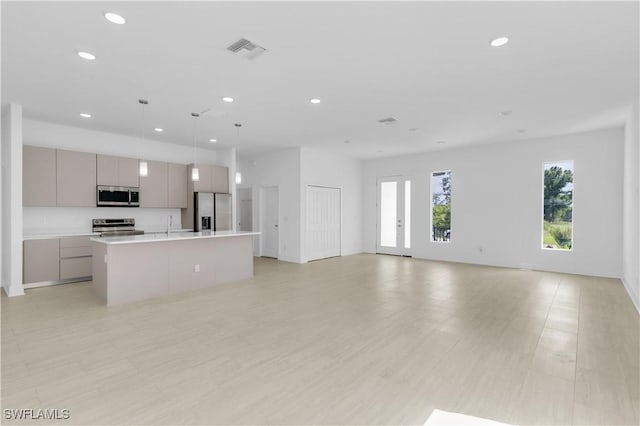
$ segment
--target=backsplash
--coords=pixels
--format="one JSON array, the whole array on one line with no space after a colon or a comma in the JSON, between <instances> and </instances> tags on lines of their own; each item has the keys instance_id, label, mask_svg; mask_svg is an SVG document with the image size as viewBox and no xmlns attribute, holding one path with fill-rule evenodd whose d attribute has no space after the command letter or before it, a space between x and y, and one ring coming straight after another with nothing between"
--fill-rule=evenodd
<instances>
[{"instance_id":1,"label":"backsplash","mask_svg":"<svg viewBox=\"0 0 640 426\"><path fill-rule=\"evenodd\" d=\"M23 235L72 231L90 232L93 218L135 218L136 228L146 232L161 231L166 230L168 216L172 216L172 229L181 229L181 213L179 208L130 208L106 207L98 208L48 207L23 207Z\"/></svg>"}]
</instances>

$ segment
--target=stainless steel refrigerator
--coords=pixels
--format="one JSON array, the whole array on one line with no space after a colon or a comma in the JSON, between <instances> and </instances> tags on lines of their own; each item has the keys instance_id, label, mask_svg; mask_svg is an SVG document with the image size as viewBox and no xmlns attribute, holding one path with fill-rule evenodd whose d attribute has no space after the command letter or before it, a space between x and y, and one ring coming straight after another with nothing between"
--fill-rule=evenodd
<instances>
[{"instance_id":1,"label":"stainless steel refrigerator","mask_svg":"<svg viewBox=\"0 0 640 426\"><path fill-rule=\"evenodd\" d=\"M194 195L194 231L204 231L208 230L215 231L231 230L232 226L231 213L232 204L230 194L201 192L196 192Z\"/></svg>"}]
</instances>

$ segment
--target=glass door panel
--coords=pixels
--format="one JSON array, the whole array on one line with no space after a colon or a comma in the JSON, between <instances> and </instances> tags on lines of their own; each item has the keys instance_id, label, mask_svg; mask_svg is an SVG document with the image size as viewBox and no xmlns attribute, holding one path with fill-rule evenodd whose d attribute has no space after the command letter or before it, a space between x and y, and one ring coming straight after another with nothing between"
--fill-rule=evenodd
<instances>
[{"instance_id":1,"label":"glass door panel","mask_svg":"<svg viewBox=\"0 0 640 426\"><path fill-rule=\"evenodd\" d=\"M384 254L409 255L409 252L411 240L410 236L411 230L410 224L411 202L411 181L405 177L386 177L378 179L377 208L378 208L377 223L377 252Z\"/></svg>"}]
</instances>

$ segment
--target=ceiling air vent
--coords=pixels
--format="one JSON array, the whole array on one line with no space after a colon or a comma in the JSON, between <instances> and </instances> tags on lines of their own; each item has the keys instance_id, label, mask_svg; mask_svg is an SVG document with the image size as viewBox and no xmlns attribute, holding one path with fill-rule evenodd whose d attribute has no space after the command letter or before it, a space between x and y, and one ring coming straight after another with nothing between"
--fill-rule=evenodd
<instances>
[{"instance_id":1,"label":"ceiling air vent","mask_svg":"<svg viewBox=\"0 0 640 426\"><path fill-rule=\"evenodd\" d=\"M234 53L244 53L245 58L250 60L255 58L265 52L266 50L265 48L254 43L246 39L242 38L232 44L226 49Z\"/></svg>"},{"instance_id":2,"label":"ceiling air vent","mask_svg":"<svg viewBox=\"0 0 640 426\"><path fill-rule=\"evenodd\" d=\"M396 118L392 117L386 117L388 118L384 118L377 121L382 124L389 125L397 123L398 121Z\"/></svg>"}]
</instances>

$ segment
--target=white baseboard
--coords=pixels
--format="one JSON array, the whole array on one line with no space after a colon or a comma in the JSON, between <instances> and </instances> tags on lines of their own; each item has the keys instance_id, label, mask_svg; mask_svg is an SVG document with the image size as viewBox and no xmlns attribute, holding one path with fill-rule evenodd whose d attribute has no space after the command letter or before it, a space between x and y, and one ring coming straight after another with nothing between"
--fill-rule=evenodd
<instances>
[{"instance_id":1,"label":"white baseboard","mask_svg":"<svg viewBox=\"0 0 640 426\"><path fill-rule=\"evenodd\" d=\"M635 307L639 314L640 314L640 295L639 295L633 291L631 285L626 281L624 277L621 280Z\"/></svg>"},{"instance_id":2,"label":"white baseboard","mask_svg":"<svg viewBox=\"0 0 640 426\"><path fill-rule=\"evenodd\" d=\"M8 297L22 296L26 293L24 293L24 289L22 285L15 286L7 285L6 283L2 283L2 288Z\"/></svg>"}]
</instances>

